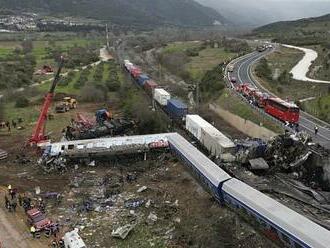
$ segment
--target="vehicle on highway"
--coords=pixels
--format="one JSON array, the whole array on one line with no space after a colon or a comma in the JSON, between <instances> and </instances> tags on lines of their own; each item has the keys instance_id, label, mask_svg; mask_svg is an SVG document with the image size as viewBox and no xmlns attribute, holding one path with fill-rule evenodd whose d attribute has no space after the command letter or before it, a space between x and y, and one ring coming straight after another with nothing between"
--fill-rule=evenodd
<instances>
[{"instance_id":1,"label":"vehicle on highway","mask_svg":"<svg viewBox=\"0 0 330 248\"><path fill-rule=\"evenodd\" d=\"M267 99L264 109L265 109L265 112L271 115L284 122L292 124L298 124L300 115L300 111L299 107L295 104L287 102L279 98L275 97L272 97Z\"/></svg>"},{"instance_id":2,"label":"vehicle on highway","mask_svg":"<svg viewBox=\"0 0 330 248\"><path fill-rule=\"evenodd\" d=\"M231 77L230 80L232 83L236 83L237 81L236 77Z\"/></svg>"},{"instance_id":3,"label":"vehicle on highway","mask_svg":"<svg viewBox=\"0 0 330 248\"><path fill-rule=\"evenodd\" d=\"M234 72L234 65L229 65L228 68L228 72Z\"/></svg>"},{"instance_id":4,"label":"vehicle on highway","mask_svg":"<svg viewBox=\"0 0 330 248\"><path fill-rule=\"evenodd\" d=\"M267 48L263 45L259 46L258 46L256 50L259 52L264 52L266 49Z\"/></svg>"},{"instance_id":5,"label":"vehicle on highway","mask_svg":"<svg viewBox=\"0 0 330 248\"><path fill-rule=\"evenodd\" d=\"M264 108L266 105L267 99L270 97L269 94L261 92L262 91L255 91L253 96L253 100L256 106L258 106L260 108Z\"/></svg>"}]
</instances>

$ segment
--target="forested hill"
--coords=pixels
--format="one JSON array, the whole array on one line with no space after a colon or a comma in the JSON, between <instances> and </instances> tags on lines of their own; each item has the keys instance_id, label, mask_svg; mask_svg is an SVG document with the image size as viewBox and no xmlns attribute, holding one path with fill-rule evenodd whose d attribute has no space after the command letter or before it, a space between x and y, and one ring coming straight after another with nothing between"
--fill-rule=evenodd
<instances>
[{"instance_id":1,"label":"forested hill","mask_svg":"<svg viewBox=\"0 0 330 248\"><path fill-rule=\"evenodd\" d=\"M286 21L278 22L266 25L258 28L253 31L253 34L265 38L273 38L277 41L282 43L286 43L300 45L308 45L321 44L325 43L329 44L330 36L329 30L330 28L330 14L322 16L311 18L307 18L294 21Z\"/></svg>"},{"instance_id":2,"label":"forested hill","mask_svg":"<svg viewBox=\"0 0 330 248\"><path fill-rule=\"evenodd\" d=\"M192 0L0 0L0 8L4 9L26 11L41 12L49 14L77 16L97 19L108 20L118 24L129 25L141 25L154 26L166 24L170 25L191 26L205 26L212 25L217 21L223 24L225 20L218 12L210 8L203 6Z\"/></svg>"}]
</instances>

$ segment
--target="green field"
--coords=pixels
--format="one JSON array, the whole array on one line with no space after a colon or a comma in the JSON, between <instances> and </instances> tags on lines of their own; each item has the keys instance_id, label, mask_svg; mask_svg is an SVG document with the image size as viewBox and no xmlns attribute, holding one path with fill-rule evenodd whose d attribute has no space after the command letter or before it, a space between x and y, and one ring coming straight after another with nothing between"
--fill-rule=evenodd
<instances>
[{"instance_id":1,"label":"green field","mask_svg":"<svg viewBox=\"0 0 330 248\"><path fill-rule=\"evenodd\" d=\"M184 71L188 73L193 80L201 80L204 75L206 71L211 70L216 66L224 62L229 60L237 55L237 54L226 51L223 47L218 48L214 48L204 44L204 42L198 41L190 41L186 42L176 42L168 44L165 48L162 49L162 55L171 56L175 56L182 57L185 62L182 68ZM197 55L189 55L189 51L195 51Z\"/></svg>"},{"instance_id":2,"label":"green field","mask_svg":"<svg viewBox=\"0 0 330 248\"><path fill-rule=\"evenodd\" d=\"M201 79L206 71L211 69L223 62L227 61L234 57L235 55L236 54L232 53L226 51L222 48L207 48L199 52L199 56L193 57L192 56L191 62L190 62L185 66L187 71L191 74L192 78L197 79Z\"/></svg>"},{"instance_id":3,"label":"green field","mask_svg":"<svg viewBox=\"0 0 330 248\"><path fill-rule=\"evenodd\" d=\"M330 123L330 95L322 97L321 97L311 101L305 102L302 105L305 111L329 123Z\"/></svg>"},{"instance_id":4,"label":"green field","mask_svg":"<svg viewBox=\"0 0 330 248\"><path fill-rule=\"evenodd\" d=\"M174 42L169 44L164 48L162 52L165 53L183 52L184 51L191 48L196 48L200 46L201 44L201 42L197 41L189 41L185 42Z\"/></svg>"}]
</instances>

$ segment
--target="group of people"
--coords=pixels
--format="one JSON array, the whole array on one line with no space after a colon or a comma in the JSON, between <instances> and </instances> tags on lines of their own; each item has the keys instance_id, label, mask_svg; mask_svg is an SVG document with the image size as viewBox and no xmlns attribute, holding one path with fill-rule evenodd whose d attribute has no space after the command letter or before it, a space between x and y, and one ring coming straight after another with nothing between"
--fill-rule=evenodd
<instances>
[{"instance_id":1,"label":"group of people","mask_svg":"<svg viewBox=\"0 0 330 248\"><path fill-rule=\"evenodd\" d=\"M14 188L13 189L11 185L8 185L8 192L9 193L5 194L5 208L8 209L9 212L16 212L17 204L18 200L21 207L22 205L21 198L19 194L18 195L18 190Z\"/></svg>"},{"instance_id":2,"label":"group of people","mask_svg":"<svg viewBox=\"0 0 330 248\"><path fill-rule=\"evenodd\" d=\"M11 128L12 128L16 129L18 126L18 124L23 122L23 119L22 118L18 118L18 120L17 121L13 120L11 122L9 121L0 122L1 126L0 124L0 129L1 127L3 128L7 128L9 133L10 131L11 133Z\"/></svg>"}]
</instances>

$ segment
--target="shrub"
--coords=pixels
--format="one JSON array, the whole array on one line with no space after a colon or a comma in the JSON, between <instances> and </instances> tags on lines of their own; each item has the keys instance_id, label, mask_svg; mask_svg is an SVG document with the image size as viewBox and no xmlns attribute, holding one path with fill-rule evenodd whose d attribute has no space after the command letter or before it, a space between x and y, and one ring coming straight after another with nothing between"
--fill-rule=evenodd
<instances>
[{"instance_id":1,"label":"shrub","mask_svg":"<svg viewBox=\"0 0 330 248\"><path fill-rule=\"evenodd\" d=\"M107 94L105 90L101 88L97 88L96 86L92 85L87 85L83 87L81 91L81 101L86 102L95 102L95 103L99 102L103 102L107 100Z\"/></svg>"},{"instance_id":2,"label":"shrub","mask_svg":"<svg viewBox=\"0 0 330 248\"><path fill-rule=\"evenodd\" d=\"M15 106L17 108L24 108L28 106L29 106L29 100L25 97L18 97L16 101Z\"/></svg>"}]
</instances>

